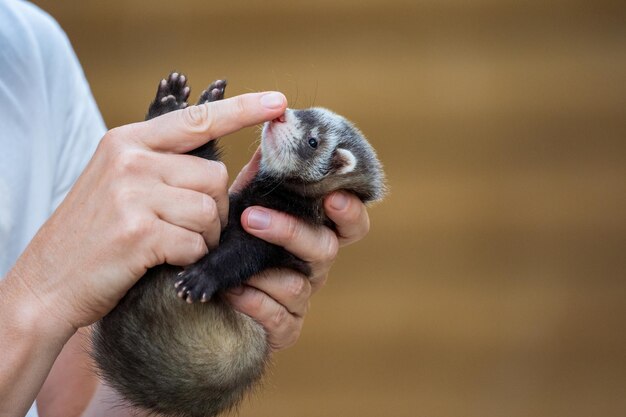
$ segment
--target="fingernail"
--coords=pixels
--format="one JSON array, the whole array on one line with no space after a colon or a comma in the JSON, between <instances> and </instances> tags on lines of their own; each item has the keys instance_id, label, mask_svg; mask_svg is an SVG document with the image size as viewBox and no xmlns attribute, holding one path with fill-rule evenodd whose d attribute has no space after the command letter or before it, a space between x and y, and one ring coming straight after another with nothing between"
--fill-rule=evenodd
<instances>
[{"instance_id":1,"label":"fingernail","mask_svg":"<svg viewBox=\"0 0 626 417\"><path fill-rule=\"evenodd\" d=\"M330 203L331 203L331 207L336 210L342 210L346 208L348 204L348 196L341 192L336 192L333 196Z\"/></svg>"},{"instance_id":2,"label":"fingernail","mask_svg":"<svg viewBox=\"0 0 626 417\"><path fill-rule=\"evenodd\" d=\"M248 226L253 229L258 230L264 230L269 228L270 223L271 219L271 215L264 211L257 209L252 209L248 215Z\"/></svg>"},{"instance_id":3,"label":"fingernail","mask_svg":"<svg viewBox=\"0 0 626 417\"><path fill-rule=\"evenodd\" d=\"M276 109L282 107L285 101L285 98L283 94L276 92L272 92L263 95L260 99L260 102L263 107L270 109Z\"/></svg>"},{"instance_id":4,"label":"fingernail","mask_svg":"<svg viewBox=\"0 0 626 417\"><path fill-rule=\"evenodd\" d=\"M244 287L242 286L238 286L228 290L228 292L234 295L242 295L244 291Z\"/></svg>"}]
</instances>

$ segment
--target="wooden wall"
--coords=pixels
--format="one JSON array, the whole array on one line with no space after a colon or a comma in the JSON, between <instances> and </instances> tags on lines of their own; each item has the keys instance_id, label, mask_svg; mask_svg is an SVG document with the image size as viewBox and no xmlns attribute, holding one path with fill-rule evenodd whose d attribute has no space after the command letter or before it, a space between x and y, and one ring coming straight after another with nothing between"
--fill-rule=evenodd
<instances>
[{"instance_id":1,"label":"wooden wall","mask_svg":"<svg viewBox=\"0 0 626 417\"><path fill-rule=\"evenodd\" d=\"M197 93L214 78L228 77L230 95L276 88L287 94L293 107L326 106L352 118L372 140L386 166L392 193L384 203L371 209L372 231L366 240L342 251L327 287L315 298L299 345L276 356L275 367L263 390L243 407L239 416L445 417L626 416L626 16L626 8L619 1L511 0L351 0L214 2L208 1L38 1L62 23L75 47L109 127L142 119L159 79L173 69L187 73ZM224 140L233 174L249 158L258 133L253 128Z\"/></svg>"}]
</instances>

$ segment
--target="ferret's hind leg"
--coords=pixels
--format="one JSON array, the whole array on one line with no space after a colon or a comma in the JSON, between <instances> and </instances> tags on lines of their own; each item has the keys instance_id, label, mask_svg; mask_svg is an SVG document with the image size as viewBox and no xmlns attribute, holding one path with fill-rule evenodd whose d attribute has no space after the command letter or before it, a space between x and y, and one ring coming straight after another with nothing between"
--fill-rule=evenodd
<instances>
[{"instance_id":1,"label":"ferret's hind leg","mask_svg":"<svg viewBox=\"0 0 626 417\"><path fill-rule=\"evenodd\" d=\"M208 88L203 91L200 96L197 105L204 104L204 103L217 101L223 99L225 90L227 84L227 80L217 80L210 84Z\"/></svg>"},{"instance_id":2,"label":"ferret's hind leg","mask_svg":"<svg viewBox=\"0 0 626 417\"><path fill-rule=\"evenodd\" d=\"M150 105L146 119L148 120L166 113L177 110L186 108L188 104L187 101L190 92L190 88L187 84L187 78L184 74L180 74L176 72L172 72L167 79L163 79L159 84L155 100Z\"/></svg>"},{"instance_id":3,"label":"ferret's hind leg","mask_svg":"<svg viewBox=\"0 0 626 417\"><path fill-rule=\"evenodd\" d=\"M207 266L210 265L208 259L203 259L198 262L188 267L184 271L180 273L176 282L175 286L178 296L183 299L189 304L195 301L208 302L218 289L218 282L210 276Z\"/></svg>"}]
</instances>

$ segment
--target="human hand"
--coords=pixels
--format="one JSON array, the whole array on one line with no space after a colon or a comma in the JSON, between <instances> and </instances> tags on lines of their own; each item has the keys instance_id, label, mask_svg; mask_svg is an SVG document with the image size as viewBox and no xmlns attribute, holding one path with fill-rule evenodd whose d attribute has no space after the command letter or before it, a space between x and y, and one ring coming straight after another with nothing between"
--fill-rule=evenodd
<instances>
[{"instance_id":1,"label":"human hand","mask_svg":"<svg viewBox=\"0 0 626 417\"><path fill-rule=\"evenodd\" d=\"M209 140L277 117L284 112L287 102L282 94L254 93L172 112L148 121L115 128L105 135L90 162L64 201L36 235L7 277L7 284L19 291L22 302L31 301L42 313L73 329L87 325L97 320L113 308L126 291L151 267L165 262L176 265L185 265L196 261L218 242L220 229L226 222L228 211L227 174L223 164L181 154L196 148Z\"/></svg>"},{"instance_id":2,"label":"human hand","mask_svg":"<svg viewBox=\"0 0 626 417\"><path fill-rule=\"evenodd\" d=\"M293 345L299 337L305 316L308 310L310 297L324 285L339 248L362 239L369 231L369 217L365 206L356 196L339 190L327 196L324 203L325 212L337 227L337 233L326 227L314 227L289 215L262 207L248 207L241 216L242 225L247 232L267 241L278 245L311 264L312 274L310 278L290 269L268 270L252 277L244 286L235 288L226 293L227 300L238 310L250 316L263 325L268 333L268 341L274 351L281 350ZM257 151L250 162L241 172L231 187L231 191L239 190L252 178L258 169L261 151Z\"/></svg>"}]
</instances>

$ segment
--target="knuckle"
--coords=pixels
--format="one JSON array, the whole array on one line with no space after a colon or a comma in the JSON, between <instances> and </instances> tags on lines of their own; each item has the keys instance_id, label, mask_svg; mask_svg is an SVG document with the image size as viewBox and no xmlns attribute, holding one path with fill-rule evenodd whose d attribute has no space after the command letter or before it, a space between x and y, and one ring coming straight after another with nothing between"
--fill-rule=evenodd
<instances>
[{"instance_id":1,"label":"knuckle","mask_svg":"<svg viewBox=\"0 0 626 417\"><path fill-rule=\"evenodd\" d=\"M322 256L321 260L325 262L332 262L336 257L338 253L339 249L339 243L337 237L332 233L327 233L325 239L323 239Z\"/></svg>"},{"instance_id":2,"label":"knuckle","mask_svg":"<svg viewBox=\"0 0 626 417\"><path fill-rule=\"evenodd\" d=\"M246 104L242 97L238 97L236 101L235 100L236 108L236 115L239 116L245 116L248 111Z\"/></svg>"},{"instance_id":3,"label":"knuckle","mask_svg":"<svg viewBox=\"0 0 626 417\"><path fill-rule=\"evenodd\" d=\"M134 188L126 186L120 186L115 188L111 199L112 206L124 217L128 217L127 213L131 212L135 206L135 202L140 198L140 194L138 190Z\"/></svg>"},{"instance_id":4,"label":"knuckle","mask_svg":"<svg viewBox=\"0 0 626 417\"><path fill-rule=\"evenodd\" d=\"M314 283L318 288L322 288L322 287L326 286L326 285L328 281L328 273L325 273L325 274L317 278L316 279Z\"/></svg>"},{"instance_id":5,"label":"knuckle","mask_svg":"<svg viewBox=\"0 0 626 417\"><path fill-rule=\"evenodd\" d=\"M217 208L215 200L209 196L205 194L201 194L201 211L203 219L212 219L217 217Z\"/></svg>"},{"instance_id":6,"label":"knuckle","mask_svg":"<svg viewBox=\"0 0 626 417\"><path fill-rule=\"evenodd\" d=\"M253 291L249 301L250 308L256 313L258 314L263 311L267 301L266 298L262 292L250 289L248 289Z\"/></svg>"},{"instance_id":7,"label":"knuckle","mask_svg":"<svg viewBox=\"0 0 626 417\"><path fill-rule=\"evenodd\" d=\"M226 190L228 187L229 179L229 175L226 166L223 162L219 161L212 161L212 176L217 184L221 190Z\"/></svg>"},{"instance_id":8,"label":"knuckle","mask_svg":"<svg viewBox=\"0 0 626 417\"><path fill-rule=\"evenodd\" d=\"M294 322L284 328L280 335L278 337L280 340L275 343L275 349L280 350L288 348L292 346L296 343L300 336L302 328L301 321L294 321Z\"/></svg>"},{"instance_id":9,"label":"knuckle","mask_svg":"<svg viewBox=\"0 0 626 417\"><path fill-rule=\"evenodd\" d=\"M202 105L190 106L184 109L181 113L183 122L187 128L195 132L205 132L210 130L214 123L214 113L210 111L208 104L200 104Z\"/></svg>"},{"instance_id":10,"label":"knuckle","mask_svg":"<svg viewBox=\"0 0 626 417\"><path fill-rule=\"evenodd\" d=\"M101 140L100 145L101 146L107 149L113 148L114 149L118 147L124 141L123 139L125 136L123 132L124 129L121 127L116 127L108 131L107 131Z\"/></svg>"},{"instance_id":11,"label":"knuckle","mask_svg":"<svg viewBox=\"0 0 626 417\"><path fill-rule=\"evenodd\" d=\"M299 300L308 299L309 295L309 289L310 285L308 281L304 278L299 276L291 276L287 285L287 290L290 295Z\"/></svg>"},{"instance_id":12,"label":"knuckle","mask_svg":"<svg viewBox=\"0 0 626 417\"><path fill-rule=\"evenodd\" d=\"M187 265L195 262L206 254L206 247L203 240L198 234L189 232L183 235L177 234L170 234L166 237L170 238L164 243L163 239L157 240L152 249L158 260L155 265L167 262L173 265Z\"/></svg>"},{"instance_id":13,"label":"knuckle","mask_svg":"<svg viewBox=\"0 0 626 417\"><path fill-rule=\"evenodd\" d=\"M302 227L299 221L291 217L287 217L287 219L284 230L284 237L286 241L297 240L300 236L302 232Z\"/></svg>"},{"instance_id":14,"label":"knuckle","mask_svg":"<svg viewBox=\"0 0 626 417\"><path fill-rule=\"evenodd\" d=\"M285 324L286 321L290 315L287 310L287 309L282 306L279 306L274 314L272 318L272 324L276 327L280 327Z\"/></svg>"},{"instance_id":15,"label":"knuckle","mask_svg":"<svg viewBox=\"0 0 626 417\"><path fill-rule=\"evenodd\" d=\"M150 219L143 216L129 214L129 215L124 216L118 229L120 233L121 239L124 242L134 243L145 239L145 237L153 231L155 227L154 219Z\"/></svg>"},{"instance_id":16,"label":"knuckle","mask_svg":"<svg viewBox=\"0 0 626 417\"><path fill-rule=\"evenodd\" d=\"M311 284L312 286L312 292L316 292L320 290L324 287L326 286L328 279L328 275L327 273L321 276L312 278ZM306 312L310 306L310 301L307 307L307 308Z\"/></svg>"},{"instance_id":17,"label":"knuckle","mask_svg":"<svg viewBox=\"0 0 626 417\"><path fill-rule=\"evenodd\" d=\"M207 253L207 248L204 240L202 236L196 233L194 233L191 239L190 247L190 251L193 255L194 260L199 259Z\"/></svg>"},{"instance_id":18,"label":"knuckle","mask_svg":"<svg viewBox=\"0 0 626 417\"><path fill-rule=\"evenodd\" d=\"M241 96L237 96L234 100L234 104L231 108L232 113L235 120L239 120L239 118L246 115L247 111L246 105L245 102Z\"/></svg>"},{"instance_id":19,"label":"knuckle","mask_svg":"<svg viewBox=\"0 0 626 417\"><path fill-rule=\"evenodd\" d=\"M138 127L134 124L129 125L125 125L113 128L106 132L98 146L115 155L121 150L127 149L130 144L134 143Z\"/></svg>"},{"instance_id":20,"label":"knuckle","mask_svg":"<svg viewBox=\"0 0 626 417\"><path fill-rule=\"evenodd\" d=\"M142 172L146 166L150 163L148 154L137 149L125 149L116 153L113 158L113 170L121 175L133 175Z\"/></svg>"},{"instance_id":21,"label":"knuckle","mask_svg":"<svg viewBox=\"0 0 626 417\"><path fill-rule=\"evenodd\" d=\"M287 347L293 346L298 340L300 336L302 329L302 325L296 325L292 331L290 333L291 337L289 338Z\"/></svg>"}]
</instances>

